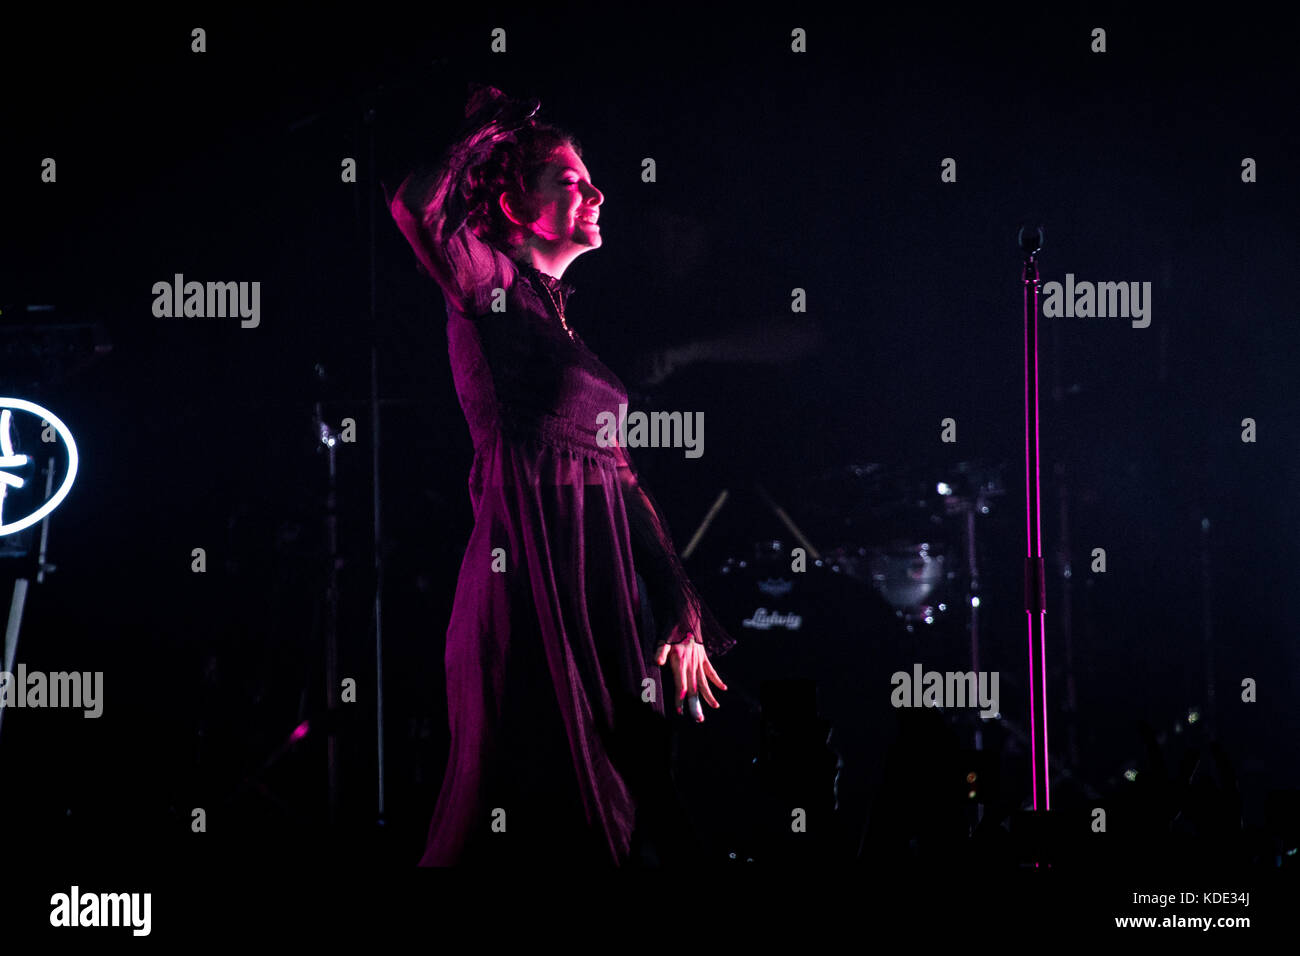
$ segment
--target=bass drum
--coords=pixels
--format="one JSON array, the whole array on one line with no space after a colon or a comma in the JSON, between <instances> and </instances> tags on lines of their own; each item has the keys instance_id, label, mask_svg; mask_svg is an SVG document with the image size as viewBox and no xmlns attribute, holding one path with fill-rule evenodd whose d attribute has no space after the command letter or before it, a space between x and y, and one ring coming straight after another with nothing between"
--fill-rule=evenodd
<instances>
[{"instance_id":1,"label":"bass drum","mask_svg":"<svg viewBox=\"0 0 1300 956\"><path fill-rule=\"evenodd\" d=\"M912 632L871 584L857 579L832 559L807 559L807 570L794 572L787 542L769 539L697 576L696 583L715 615L738 642L727 655L711 661L729 690L715 692L720 709L704 705L704 724L683 720L677 739L678 784L706 845L722 860L756 858L764 852L757 835L771 828L758 768L764 684L780 681L810 681L816 684L816 711L830 726L829 743L839 760L838 772L825 782L828 800L836 800L836 857L853 858L886 752L895 735L896 717L890 701L892 673L911 670L923 648L916 645L925 632ZM777 688L768 687L769 701Z\"/></svg>"}]
</instances>

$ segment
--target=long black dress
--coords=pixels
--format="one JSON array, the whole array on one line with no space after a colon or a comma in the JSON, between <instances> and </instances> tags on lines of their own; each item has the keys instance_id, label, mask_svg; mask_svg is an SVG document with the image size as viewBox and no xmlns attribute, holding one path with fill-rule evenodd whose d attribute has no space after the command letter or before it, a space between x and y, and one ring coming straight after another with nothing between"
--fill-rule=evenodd
<instances>
[{"instance_id":1,"label":"long black dress","mask_svg":"<svg viewBox=\"0 0 1300 956\"><path fill-rule=\"evenodd\" d=\"M458 185L477 147L492 133L486 129L453 146L435 172L408 176L391 202L391 211L424 267L443 287L452 373L475 449L468 486L476 522L461 565L445 652L451 750L421 865L539 862L614 864L663 861L674 823L664 741L665 697L673 682L652 660L658 641L685 637L672 629L689 607L699 613L704 646L713 659L735 644L691 587L655 503L640 485L627 451L598 444L598 415L628 401L622 382L581 341L562 327L557 311L574 287L522 265L477 239L466 225ZM504 311L493 311L494 290L504 290ZM644 624L643 610L653 611L654 634ZM642 608L640 578L649 608Z\"/></svg>"}]
</instances>

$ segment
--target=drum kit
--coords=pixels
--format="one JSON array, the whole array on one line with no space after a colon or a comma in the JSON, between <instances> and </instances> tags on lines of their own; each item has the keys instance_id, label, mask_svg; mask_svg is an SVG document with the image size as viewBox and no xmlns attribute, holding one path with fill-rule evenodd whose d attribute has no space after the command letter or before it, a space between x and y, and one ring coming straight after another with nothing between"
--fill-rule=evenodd
<instances>
[{"instance_id":1,"label":"drum kit","mask_svg":"<svg viewBox=\"0 0 1300 956\"><path fill-rule=\"evenodd\" d=\"M861 829L899 718L890 703L890 674L921 664L948 670L979 670L979 568L976 532L1006 491L1002 476L1007 466L966 461L941 470L854 463L827 471L804 492L798 514L787 514L762 488L759 496L785 527L781 537L753 538L741 546L712 550L721 556L692 572L717 619L737 638L737 646L715 664L729 685L719 710L705 709L711 733L684 735L679 746L679 761L697 785L695 809L722 841L735 843L743 857L751 826L741 806L761 790L758 739L764 716L760 700L772 701L774 688L799 696L807 683L816 685L816 713L830 729L828 745L839 761L835 782L837 809L850 838ZM754 529L756 514L745 513L744 529Z\"/></svg>"},{"instance_id":2,"label":"drum kit","mask_svg":"<svg viewBox=\"0 0 1300 956\"><path fill-rule=\"evenodd\" d=\"M935 627L957 616L964 598L978 593L978 568L971 536L978 518L989 515L997 498L1005 494L1002 465L959 463L938 474L922 474L920 469L854 463L826 473L810 487L802 519L809 519L816 536L833 544L831 550L813 550L807 559L808 583L802 584L790 556L793 548L808 540L801 534L785 539L763 538L729 554L712 570L717 581L747 581L756 604L743 619L723 620L743 636L755 630L808 630L807 618L819 616L812 605L801 611L796 605L804 595L814 606L823 581L842 577L870 589L891 608L906 632ZM783 615L775 609L782 598L793 609Z\"/></svg>"}]
</instances>

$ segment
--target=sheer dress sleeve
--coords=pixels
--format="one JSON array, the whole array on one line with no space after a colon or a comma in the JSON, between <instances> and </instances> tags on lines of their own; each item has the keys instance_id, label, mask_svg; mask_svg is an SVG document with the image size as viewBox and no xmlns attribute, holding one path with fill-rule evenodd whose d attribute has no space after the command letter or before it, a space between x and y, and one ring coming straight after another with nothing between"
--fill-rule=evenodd
<instances>
[{"instance_id":1,"label":"sheer dress sleeve","mask_svg":"<svg viewBox=\"0 0 1300 956\"><path fill-rule=\"evenodd\" d=\"M702 643L711 658L726 654L737 643L714 616L691 581L680 561L667 523L650 493L639 479L639 475L626 449L619 448L618 452L623 462L620 468L631 535L634 562L645 583L660 643L680 643L687 639L686 631L677 629L691 611L699 621L701 633L691 635L696 643Z\"/></svg>"}]
</instances>

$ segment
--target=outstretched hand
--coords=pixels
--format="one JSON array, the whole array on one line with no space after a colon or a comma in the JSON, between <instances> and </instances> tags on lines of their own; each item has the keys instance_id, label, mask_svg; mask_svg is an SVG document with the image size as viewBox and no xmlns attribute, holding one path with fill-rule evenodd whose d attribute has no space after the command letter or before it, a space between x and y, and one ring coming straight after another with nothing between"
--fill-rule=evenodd
<instances>
[{"instance_id":1,"label":"outstretched hand","mask_svg":"<svg viewBox=\"0 0 1300 956\"><path fill-rule=\"evenodd\" d=\"M698 708L698 701L701 697L716 709L720 707L709 686L710 681L723 690L728 689L709 660L703 644L694 639L699 636L698 619L687 630L686 640L679 643L662 643L657 647L656 661L661 667L671 662L676 688L676 711L681 714L690 697L694 696L697 706L693 708L696 721L701 723L704 719L702 708Z\"/></svg>"}]
</instances>

